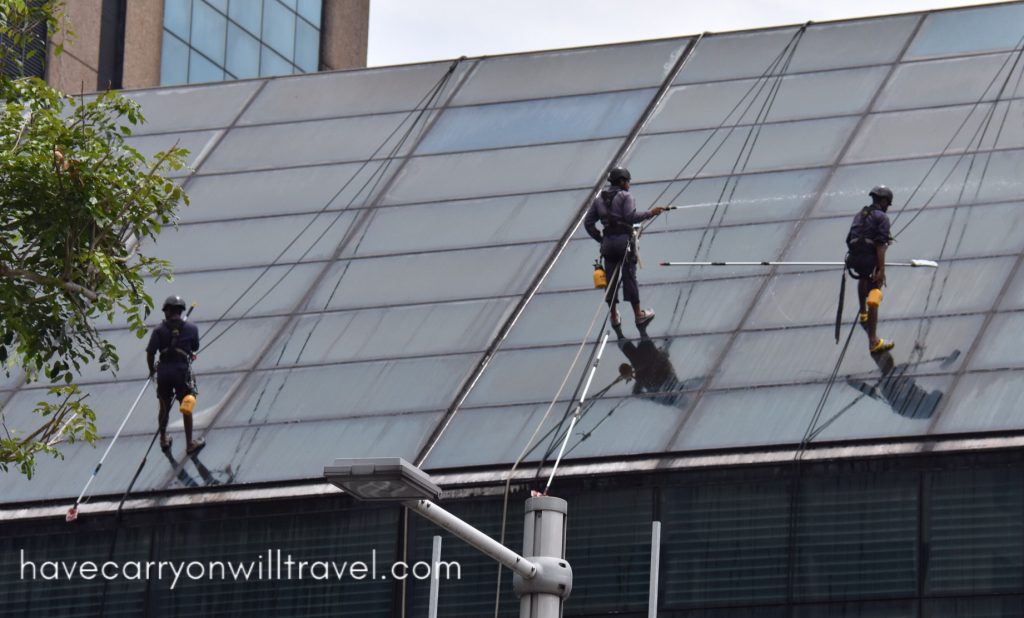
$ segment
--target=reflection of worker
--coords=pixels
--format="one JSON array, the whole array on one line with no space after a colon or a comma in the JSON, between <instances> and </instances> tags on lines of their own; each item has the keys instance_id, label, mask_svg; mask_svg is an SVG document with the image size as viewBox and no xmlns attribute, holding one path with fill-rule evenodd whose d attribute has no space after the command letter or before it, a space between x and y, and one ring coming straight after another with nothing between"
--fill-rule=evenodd
<instances>
[{"instance_id":1,"label":"reflection of worker","mask_svg":"<svg viewBox=\"0 0 1024 618\"><path fill-rule=\"evenodd\" d=\"M608 180L610 185L593 200L584 219L584 226L590 236L601 243L601 252L605 270L611 278L606 294L606 301L611 309L611 323L616 328L622 323L617 310L618 297L615 277L617 272L623 293L623 298L632 305L637 327L643 330L654 317L654 311L650 309L641 310L636 272L637 261L635 247L631 247L633 236L633 225L658 215L664 210L659 207L640 213L636 211L635 200L629 192L631 177L629 171L623 168L615 168L609 173ZM598 230L596 224L600 220L604 232Z\"/></svg>"},{"instance_id":2,"label":"reflection of worker","mask_svg":"<svg viewBox=\"0 0 1024 618\"><path fill-rule=\"evenodd\" d=\"M887 247L892 240L890 233L890 222L886 213L894 197L891 190L882 185L872 189L869 194L872 198L872 204L863 208L855 217L847 237L848 254L846 264L852 275L858 279L859 320L867 332L870 353L876 354L892 349L895 343L877 337L878 309L882 300L882 288L885 284L885 256Z\"/></svg>"},{"instance_id":3,"label":"reflection of worker","mask_svg":"<svg viewBox=\"0 0 1024 618\"><path fill-rule=\"evenodd\" d=\"M913 378L906 374L912 365L908 364L896 365L891 353L885 351L873 356L883 376L876 384L869 384L865 381L849 379L848 384L872 397L884 401L897 414L904 417L918 419L927 419L932 417L943 395L939 390L928 391L918 385ZM959 355L958 350L952 358Z\"/></svg>"},{"instance_id":4,"label":"reflection of worker","mask_svg":"<svg viewBox=\"0 0 1024 618\"><path fill-rule=\"evenodd\" d=\"M650 400L666 405L681 407L686 395L681 392L701 382L701 378L686 382L681 382L676 374L667 350L658 348L653 341L643 337L638 344L622 339L617 344L632 366L623 365L620 369L620 375L631 373L634 380L633 395L661 393Z\"/></svg>"},{"instance_id":5,"label":"reflection of worker","mask_svg":"<svg viewBox=\"0 0 1024 618\"><path fill-rule=\"evenodd\" d=\"M191 368L192 359L199 346L199 333L197 327L182 318L187 304L180 296L170 296L163 305L165 320L153 330L147 349L147 358L150 380L155 376L157 381L157 395L159 402L159 428L161 448L167 450L173 441L165 435L172 400L177 399L182 414L187 443L186 452L191 455L206 445L203 439L193 440L192 412L195 402L196 390ZM159 355L159 365L154 363L157 352Z\"/></svg>"}]
</instances>

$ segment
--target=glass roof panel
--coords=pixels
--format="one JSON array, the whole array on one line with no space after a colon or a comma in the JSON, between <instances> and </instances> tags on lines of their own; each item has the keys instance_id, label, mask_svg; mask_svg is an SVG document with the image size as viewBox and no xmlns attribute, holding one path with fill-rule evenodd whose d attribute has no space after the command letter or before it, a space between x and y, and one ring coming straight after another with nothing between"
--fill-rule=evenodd
<instances>
[{"instance_id":1,"label":"glass roof panel","mask_svg":"<svg viewBox=\"0 0 1024 618\"><path fill-rule=\"evenodd\" d=\"M588 399L647 394L658 396L698 388L704 381L714 361L728 340L728 335L714 335L636 340L617 340L612 334L594 379ZM511 350L500 350L493 358L488 368L465 401L467 406L548 402L554 398L579 346ZM577 363L559 398L570 399L579 377L589 370L587 364L588 346ZM625 325L624 330L635 332L633 325Z\"/></svg>"},{"instance_id":2,"label":"glass roof panel","mask_svg":"<svg viewBox=\"0 0 1024 618\"><path fill-rule=\"evenodd\" d=\"M680 181L638 184L632 185L630 190L641 210L656 205L674 205L681 209L664 213L651 230L678 229L692 227L704 228L710 224L723 225L774 221L799 218L815 198L817 190L826 175L826 169L819 168L786 172L764 173ZM587 237L582 227L577 232L577 237Z\"/></svg>"},{"instance_id":3,"label":"glass roof panel","mask_svg":"<svg viewBox=\"0 0 1024 618\"><path fill-rule=\"evenodd\" d=\"M198 469L195 458L187 461L183 471L198 484L205 484L207 478L219 479L226 473L232 474L232 483L248 483L303 479L323 480L323 467L339 457L402 457L408 460L413 459L443 413L433 412L408 415L332 420L260 427L214 429L207 437L207 445L197 458L208 471Z\"/></svg>"},{"instance_id":4,"label":"glass roof panel","mask_svg":"<svg viewBox=\"0 0 1024 618\"><path fill-rule=\"evenodd\" d=\"M974 155L955 155L943 157L936 162L935 158L844 166L838 168L816 209L816 213L826 214L849 213L852 218L858 207L871 202L867 195L870 188L878 184L887 184L894 192L894 211L902 208L912 196L911 207L917 207L926 203L936 206L967 203L1019 200L1024 196L1024 178L1018 173L1024 166L1024 151L1012 150Z\"/></svg>"},{"instance_id":5,"label":"glass roof panel","mask_svg":"<svg viewBox=\"0 0 1024 618\"><path fill-rule=\"evenodd\" d=\"M823 393L824 384L812 384L712 392L704 395L688 421L666 450L673 451L745 447L779 444L795 445L801 442L812 423L814 413ZM841 377L834 387L818 420L811 432L812 442L905 436L925 433L950 387L951 377L911 376L901 373L898 366L887 380L877 371L872 375Z\"/></svg>"},{"instance_id":6,"label":"glass roof panel","mask_svg":"<svg viewBox=\"0 0 1024 618\"><path fill-rule=\"evenodd\" d=\"M839 354L840 346L835 343L832 326L741 332L713 379L712 388L825 381ZM942 359L933 363L923 363L910 369L910 373L955 371L961 366L964 352L968 351L982 324L982 315L930 318L930 328L922 329L918 320L880 320L879 335L897 343L891 357L896 361L904 361L913 349L925 350L928 356ZM867 338L865 333L855 332L842 367L842 373L865 374L878 373L880 358L867 354ZM845 338L852 324L843 326L841 341Z\"/></svg>"},{"instance_id":7,"label":"glass roof panel","mask_svg":"<svg viewBox=\"0 0 1024 618\"><path fill-rule=\"evenodd\" d=\"M938 269L911 268L887 268L887 281L881 313L883 320L916 316L988 311L1015 262L1015 257L942 262ZM839 266L826 271L784 275L773 277L746 324L747 328L765 328L834 323L839 285ZM851 320L857 308L856 283L847 280L844 320Z\"/></svg>"},{"instance_id":8,"label":"glass roof panel","mask_svg":"<svg viewBox=\"0 0 1024 618\"><path fill-rule=\"evenodd\" d=\"M999 309L1006 310L1024 308L1024 268L1018 270L1012 281L1010 283Z\"/></svg>"},{"instance_id":9,"label":"glass roof panel","mask_svg":"<svg viewBox=\"0 0 1024 618\"><path fill-rule=\"evenodd\" d=\"M369 255L389 252L434 250L541 240L554 240L561 236L590 193L579 191L552 191L504 197L381 208L376 208L356 251L356 255Z\"/></svg>"},{"instance_id":10,"label":"glass roof panel","mask_svg":"<svg viewBox=\"0 0 1024 618\"><path fill-rule=\"evenodd\" d=\"M123 94L139 103L146 122L132 128L133 134L138 135L169 131L178 132L226 127L232 124L246 103L259 88L260 81L235 81L211 86L192 86L139 91L127 91Z\"/></svg>"},{"instance_id":11,"label":"glass roof panel","mask_svg":"<svg viewBox=\"0 0 1024 618\"><path fill-rule=\"evenodd\" d=\"M907 58L1010 49L1020 44L1021 36L1019 25L1024 22L1024 5L1009 4L1001 6L985 7L936 12L926 16L923 25L907 52Z\"/></svg>"},{"instance_id":12,"label":"glass roof panel","mask_svg":"<svg viewBox=\"0 0 1024 618\"><path fill-rule=\"evenodd\" d=\"M207 331L210 321L193 320L200 332L201 356L195 365L196 371L222 371L243 369L253 365L254 342L269 341L284 323L284 317L277 318L247 319L233 324L226 334L207 350L201 345L206 339L212 339ZM104 331L103 335L117 347L120 369L117 374L116 379L144 379L148 373L145 351L149 341L149 334L140 340L129 330ZM96 362L83 366L80 376L82 381L107 381L116 378L109 371L103 372ZM153 316L148 320L152 328L158 324L160 318ZM228 324L222 324L213 331L214 336Z\"/></svg>"},{"instance_id":13,"label":"glass roof panel","mask_svg":"<svg viewBox=\"0 0 1024 618\"><path fill-rule=\"evenodd\" d=\"M229 319L243 315L257 316L275 313L285 313L295 306L322 268L323 264L301 264L295 265L249 268L226 271L213 271L177 274L173 281L148 281L146 291L157 305L156 312L149 320L156 320L159 315L159 302L171 295L181 295L188 303L198 303L194 319L205 321L218 317L234 305L225 317ZM121 326L125 322L121 318L117 323Z\"/></svg>"},{"instance_id":14,"label":"glass roof panel","mask_svg":"<svg viewBox=\"0 0 1024 618\"><path fill-rule=\"evenodd\" d=\"M190 151L186 161L187 166L194 167L200 157L205 155L214 144L222 132L218 131L192 131L194 132L151 135L146 135L126 138L125 143L150 159L154 159L157 153L166 151L175 146ZM180 170L167 172L166 177L181 177L190 174L188 168Z\"/></svg>"},{"instance_id":15,"label":"glass roof panel","mask_svg":"<svg viewBox=\"0 0 1024 618\"><path fill-rule=\"evenodd\" d=\"M785 76L776 92L773 80L745 80L676 86L669 91L645 129L645 133L667 132L703 128L712 128L722 125L747 124L765 120L770 122L859 113L865 110L888 71L887 67L869 68ZM761 116L766 105L768 110L767 116Z\"/></svg>"},{"instance_id":16,"label":"glass roof panel","mask_svg":"<svg viewBox=\"0 0 1024 618\"><path fill-rule=\"evenodd\" d=\"M1024 146L1024 126L1011 120L1024 114L1024 100L997 103L993 112L991 102L975 106L961 106L876 114L869 117L858 133L844 159L846 163L880 159L939 155L996 148L1019 148Z\"/></svg>"},{"instance_id":17,"label":"glass roof panel","mask_svg":"<svg viewBox=\"0 0 1024 618\"><path fill-rule=\"evenodd\" d=\"M914 15L879 18L845 23L811 25L797 45L787 72L795 72L895 62L919 17ZM797 29L791 27L771 30L709 36L701 41L675 83L683 83L761 76L792 40Z\"/></svg>"},{"instance_id":18,"label":"glass roof panel","mask_svg":"<svg viewBox=\"0 0 1024 618\"><path fill-rule=\"evenodd\" d=\"M145 383L141 378L99 384L89 384L81 385L82 392L88 395L87 403L96 414L97 434L102 437L112 436L120 425ZM231 390L240 383L242 374L205 374L201 360L196 366L199 394L193 416L196 428L204 428L209 424ZM24 431L30 427L35 430L38 424L32 410L39 401L53 401L44 387L20 390L5 409L6 420L12 430ZM157 428L157 402L154 385L149 385L123 431L123 435L138 435L151 436ZM181 415L175 408L169 420L168 430L181 433L183 427Z\"/></svg>"},{"instance_id":19,"label":"glass roof panel","mask_svg":"<svg viewBox=\"0 0 1024 618\"><path fill-rule=\"evenodd\" d=\"M773 260L779 255L795 223L772 224L746 225L705 230L687 230L645 234L641 239L639 253L645 267L638 269L638 278L642 292L645 283L676 282L686 279L707 279L756 274L748 267L709 267L692 269L688 267L665 267L657 265L662 261L722 260L738 261ZM544 282L541 290L548 291L587 288L592 287L593 261L599 256L599 244L589 237L573 241L567 246Z\"/></svg>"},{"instance_id":20,"label":"glass roof panel","mask_svg":"<svg viewBox=\"0 0 1024 618\"><path fill-rule=\"evenodd\" d=\"M997 204L967 207L926 209L910 224L911 218L918 213L909 211L899 216L890 209L893 232L902 231L886 253L887 262L906 261L916 258L939 260L957 257L987 256L1019 252L1024 246L1024 222L1018 215L1021 204ZM842 260L846 252L845 238L856 210L847 218L836 218L810 221L801 230L787 255L788 260Z\"/></svg>"},{"instance_id":21,"label":"glass roof panel","mask_svg":"<svg viewBox=\"0 0 1024 618\"><path fill-rule=\"evenodd\" d=\"M483 59L473 74L460 89L452 103L458 105L641 88L658 86L668 74L688 43L689 39L665 40L571 50L563 50Z\"/></svg>"},{"instance_id":22,"label":"glass roof panel","mask_svg":"<svg viewBox=\"0 0 1024 618\"><path fill-rule=\"evenodd\" d=\"M420 108L422 101L448 71L451 63L439 62L426 64L351 71L316 73L309 75L284 77L267 81L265 87L240 120L239 125L256 124L330 118L354 115L406 111ZM443 93L447 94L472 64L463 62Z\"/></svg>"},{"instance_id":23,"label":"glass roof panel","mask_svg":"<svg viewBox=\"0 0 1024 618\"><path fill-rule=\"evenodd\" d=\"M456 356L380 361L262 371L253 374L234 400L226 403L226 408L217 421L218 426L239 425L257 425L265 422L318 420L354 416L367 416L399 411L443 410L447 408L459 387L478 360L478 353Z\"/></svg>"},{"instance_id":24,"label":"glass roof panel","mask_svg":"<svg viewBox=\"0 0 1024 618\"><path fill-rule=\"evenodd\" d=\"M203 172L225 172L356 161L372 158L385 158L396 148L399 155L405 153L423 129L425 123L414 124L415 117L405 113L383 115L236 128L231 131L213 152L203 168ZM412 135L400 146L403 135L412 127Z\"/></svg>"},{"instance_id":25,"label":"glass roof panel","mask_svg":"<svg viewBox=\"0 0 1024 618\"><path fill-rule=\"evenodd\" d=\"M86 483L92 471L109 443L109 439L98 439L94 447L84 442L62 445L63 460L45 456L39 457L37 471L30 480L17 473L0 475L0 494L4 503L66 498L69 508ZM150 443L151 435L147 430L147 435L121 436L105 461L101 472L90 486L87 497L108 496L120 498L128 486ZM179 447L176 453L163 452L156 448L149 458L150 464L144 466L132 492L141 492L159 488L175 468L174 454L183 458L183 447ZM153 410L150 417L156 416Z\"/></svg>"},{"instance_id":26,"label":"glass roof panel","mask_svg":"<svg viewBox=\"0 0 1024 618\"><path fill-rule=\"evenodd\" d=\"M620 139L589 142L549 145L491 151L418 157L409 161L385 196L384 203L407 203L547 191L565 188L592 187L602 174L620 144ZM458 178L458 182L445 182L438 179Z\"/></svg>"},{"instance_id":27,"label":"glass roof panel","mask_svg":"<svg viewBox=\"0 0 1024 618\"><path fill-rule=\"evenodd\" d=\"M987 432L1005 430L1019 430L1024 424L1024 372L1016 370L974 373L968 373L962 377L946 406L933 433Z\"/></svg>"},{"instance_id":28,"label":"glass roof panel","mask_svg":"<svg viewBox=\"0 0 1024 618\"><path fill-rule=\"evenodd\" d=\"M371 196L371 186L381 175L382 162L371 162L307 167L223 175L195 176L187 188L191 203L180 211L182 221L189 222L240 217L251 217L316 212L328 205L333 209L364 206Z\"/></svg>"},{"instance_id":29,"label":"glass roof panel","mask_svg":"<svg viewBox=\"0 0 1024 618\"><path fill-rule=\"evenodd\" d=\"M456 352L481 351L487 347L512 309L515 299L496 299L429 305L417 305L302 316L287 330L284 338L271 349L263 365L304 363L308 364Z\"/></svg>"},{"instance_id":30,"label":"glass roof panel","mask_svg":"<svg viewBox=\"0 0 1024 618\"><path fill-rule=\"evenodd\" d=\"M641 285L642 306L654 308L658 316L647 329L650 336L693 334L711 331L727 331L736 327L761 283L758 277L740 279L649 285ZM578 343L584 335L595 312L601 309L595 328L600 328L607 310L603 302L603 292L596 290L538 295L528 305L505 341L505 346L522 346L561 343ZM626 332L634 332L628 318L624 328Z\"/></svg>"},{"instance_id":31,"label":"glass roof panel","mask_svg":"<svg viewBox=\"0 0 1024 618\"><path fill-rule=\"evenodd\" d=\"M1024 350L1024 313L1018 312L996 314L988 326L978 348L971 361L970 369L999 369L1024 367L1024 354L1020 351Z\"/></svg>"},{"instance_id":32,"label":"glass roof panel","mask_svg":"<svg viewBox=\"0 0 1024 618\"><path fill-rule=\"evenodd\" d=\"M932 106L974 103L980 100L994 100L1013 65L1013 54L1002 54L978 56L902 64L897 68L875 106L875 110L888 110ZM1020 91L1015 95L1012 87L1015 82L1011 81L1004 98L1021 95ZM1014 74L1020 73L1021 68L1018 63Z\"/></svg>"},{"instance_id":33,"label":"glass roof panel","mask_svg":"<svg viewBox=\"0 0 1024 618\"><path fill-rule=\"evenodd\" d=\"M521 294L535 275L539 265L552 251L553 243L533 244L460 251L440 252L347 260L336 263L307 304L307 309L315 311L330 309L355 308L449 300L461 300L503 295Z\"/></svg>"},{"instance_id":34,"label":"glass roof panel","mask_svg":"<svg viewBox=\"0 0 1024 618\"><path fill-rule=\"evenodd\" d=\"M176 228L164 228L153 247L147 247L148 255L171 261L177 270L193 270L215 266L220 268L269 264L284 250L291 245L278 262L307 261L330 258L345 235L355 215L348 212L331 212L320 215L303 215L184 225Z\"/></svg>"},{"instance_id":35,"label":"glass roof panel","mask_svg":"<svg viewBox=\"0 0 1024 618\"><path fill-rule=\"evenodd\" d=\"M470 107L450 108L444 111L432 129L417 148L417 154L428 154L613 137L627 135L655 94L654 88L641 90L506 103L497 103Z\"/></svg>"},{"instance_id":36,"label":"glass roof panel","mask_svg":"<svg viewBox=\"0 0 1024 618\"><path fill-rule=\"evenodd\" d=\"M801 121L744 127L721 131L706 130L672 134L646 135L637 140L635 148L624 163L631 171L636 170L638 179L662 180L684 177L730 174L735 171L746 172L776 170L798 167L809 167L832 163L856 124L856 118L845 117L829 119ZM756 133L756 141L750 136Z\"/></svg>"},{"instance_id":37,"label":"glass roof panel","mask_svg":"<svg viewBox=\"0 0 1024 618\"><path fill-rule=\"evenodd\" d=\"M609 398L595 401L585 408L569 442L564 456L566 460L651 453L664 450L666 440L679 424L692 393L675 393L658 397ZM500 463L511 464L520 455L547 409L548 403L534 406L514 406L460 410L425 463L425 469L435 469ZM553 408L525 462L537 462L547 453L548 462L553 460L563 440L567 421L559 432L557 426L567 411L572 409L570 402L559 402Z\"/></svg>"}]
</instances>

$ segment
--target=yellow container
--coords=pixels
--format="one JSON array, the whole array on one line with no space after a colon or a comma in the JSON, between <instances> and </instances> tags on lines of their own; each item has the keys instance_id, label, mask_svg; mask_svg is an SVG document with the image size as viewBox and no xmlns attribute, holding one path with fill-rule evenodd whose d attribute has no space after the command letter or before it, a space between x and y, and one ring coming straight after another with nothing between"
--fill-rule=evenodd
<instances>
[{"instance_id":1,"label":"yellow container","mask_svg":"<svg viewBox=\"0 0 1024 618\"><path fill-rule=\"evenodd\" d=\"M607 279L605 271L602 267L598 266L593 273L593 279L595 288L602 289L607 287Z\"/></svg>"},{"instance_id":2,"label":"yellow container","mask_svg":"<svg viewBox=\"0 0 1024 618\"><path fill-rule=\"evenodd\" d=\"M866 304L870 307L877 309L880 305L882 301L883 297L882 290L876 288L869 291Z\"/></svg>"},{"instance_id":3,"label":"yellow container","mask_svg":"<svg viewBox=\"0 0 1024 618\"><path fill-rule=\"evenodd\" d=\"M190 394L185 396L181 402L180 406L180 410L182 414L187 414L191 415L193 411L196 401L196 397Z\"/></svg>"}]
</instances>

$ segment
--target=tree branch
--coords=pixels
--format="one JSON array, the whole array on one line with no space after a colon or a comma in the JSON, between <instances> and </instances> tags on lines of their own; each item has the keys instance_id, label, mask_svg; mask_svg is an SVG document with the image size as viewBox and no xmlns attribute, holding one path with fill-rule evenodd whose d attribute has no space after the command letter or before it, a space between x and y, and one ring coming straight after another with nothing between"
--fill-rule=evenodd
<instances>
[{"instance_id":1,"label":"tree branch","mask_svg":"<svg viewBox=\"0 0 1024 618\"><path fill-rule=\"evenodd\" d=\"M72 294L83 296L93 302L99 301L99 294L96 292L78 284L68 281L63 281L57 278L44 276L34 272L18 269L10 268L0 264L0 277L28 280L41 285L59 287Z\"/></svg>"}]
</instances>

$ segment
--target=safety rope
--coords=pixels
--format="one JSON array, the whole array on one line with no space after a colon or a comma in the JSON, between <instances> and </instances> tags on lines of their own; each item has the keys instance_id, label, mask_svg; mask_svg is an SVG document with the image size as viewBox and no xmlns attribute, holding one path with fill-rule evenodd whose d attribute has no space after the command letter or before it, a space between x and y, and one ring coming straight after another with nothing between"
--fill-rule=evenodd
<instances>
[{"instance_id":1,"label":"safety rope","mask_svg":"<svg viewBox=\"0 0 1024 618\"><path fill-rule=\"evenodd\" d=\"M978 100L973 104L953 135L929 167L921 181L908 198L904 205L892 218L892 223L895 224L941 160L950 149L958 136L970 120L974 113L984 102L985 96L997 80L999 75L1010 59L1016 56L990 109L986 114L989 118L997 107L1014 72L1024 53L1024 37L1021 37L982 93ZM930 204L961 161L969 152L965 147L965 151L958 156L951 170L922 207L916 212L912 218L895 233L893 237L898 237Z\"/></svg>"}]
</instances>

